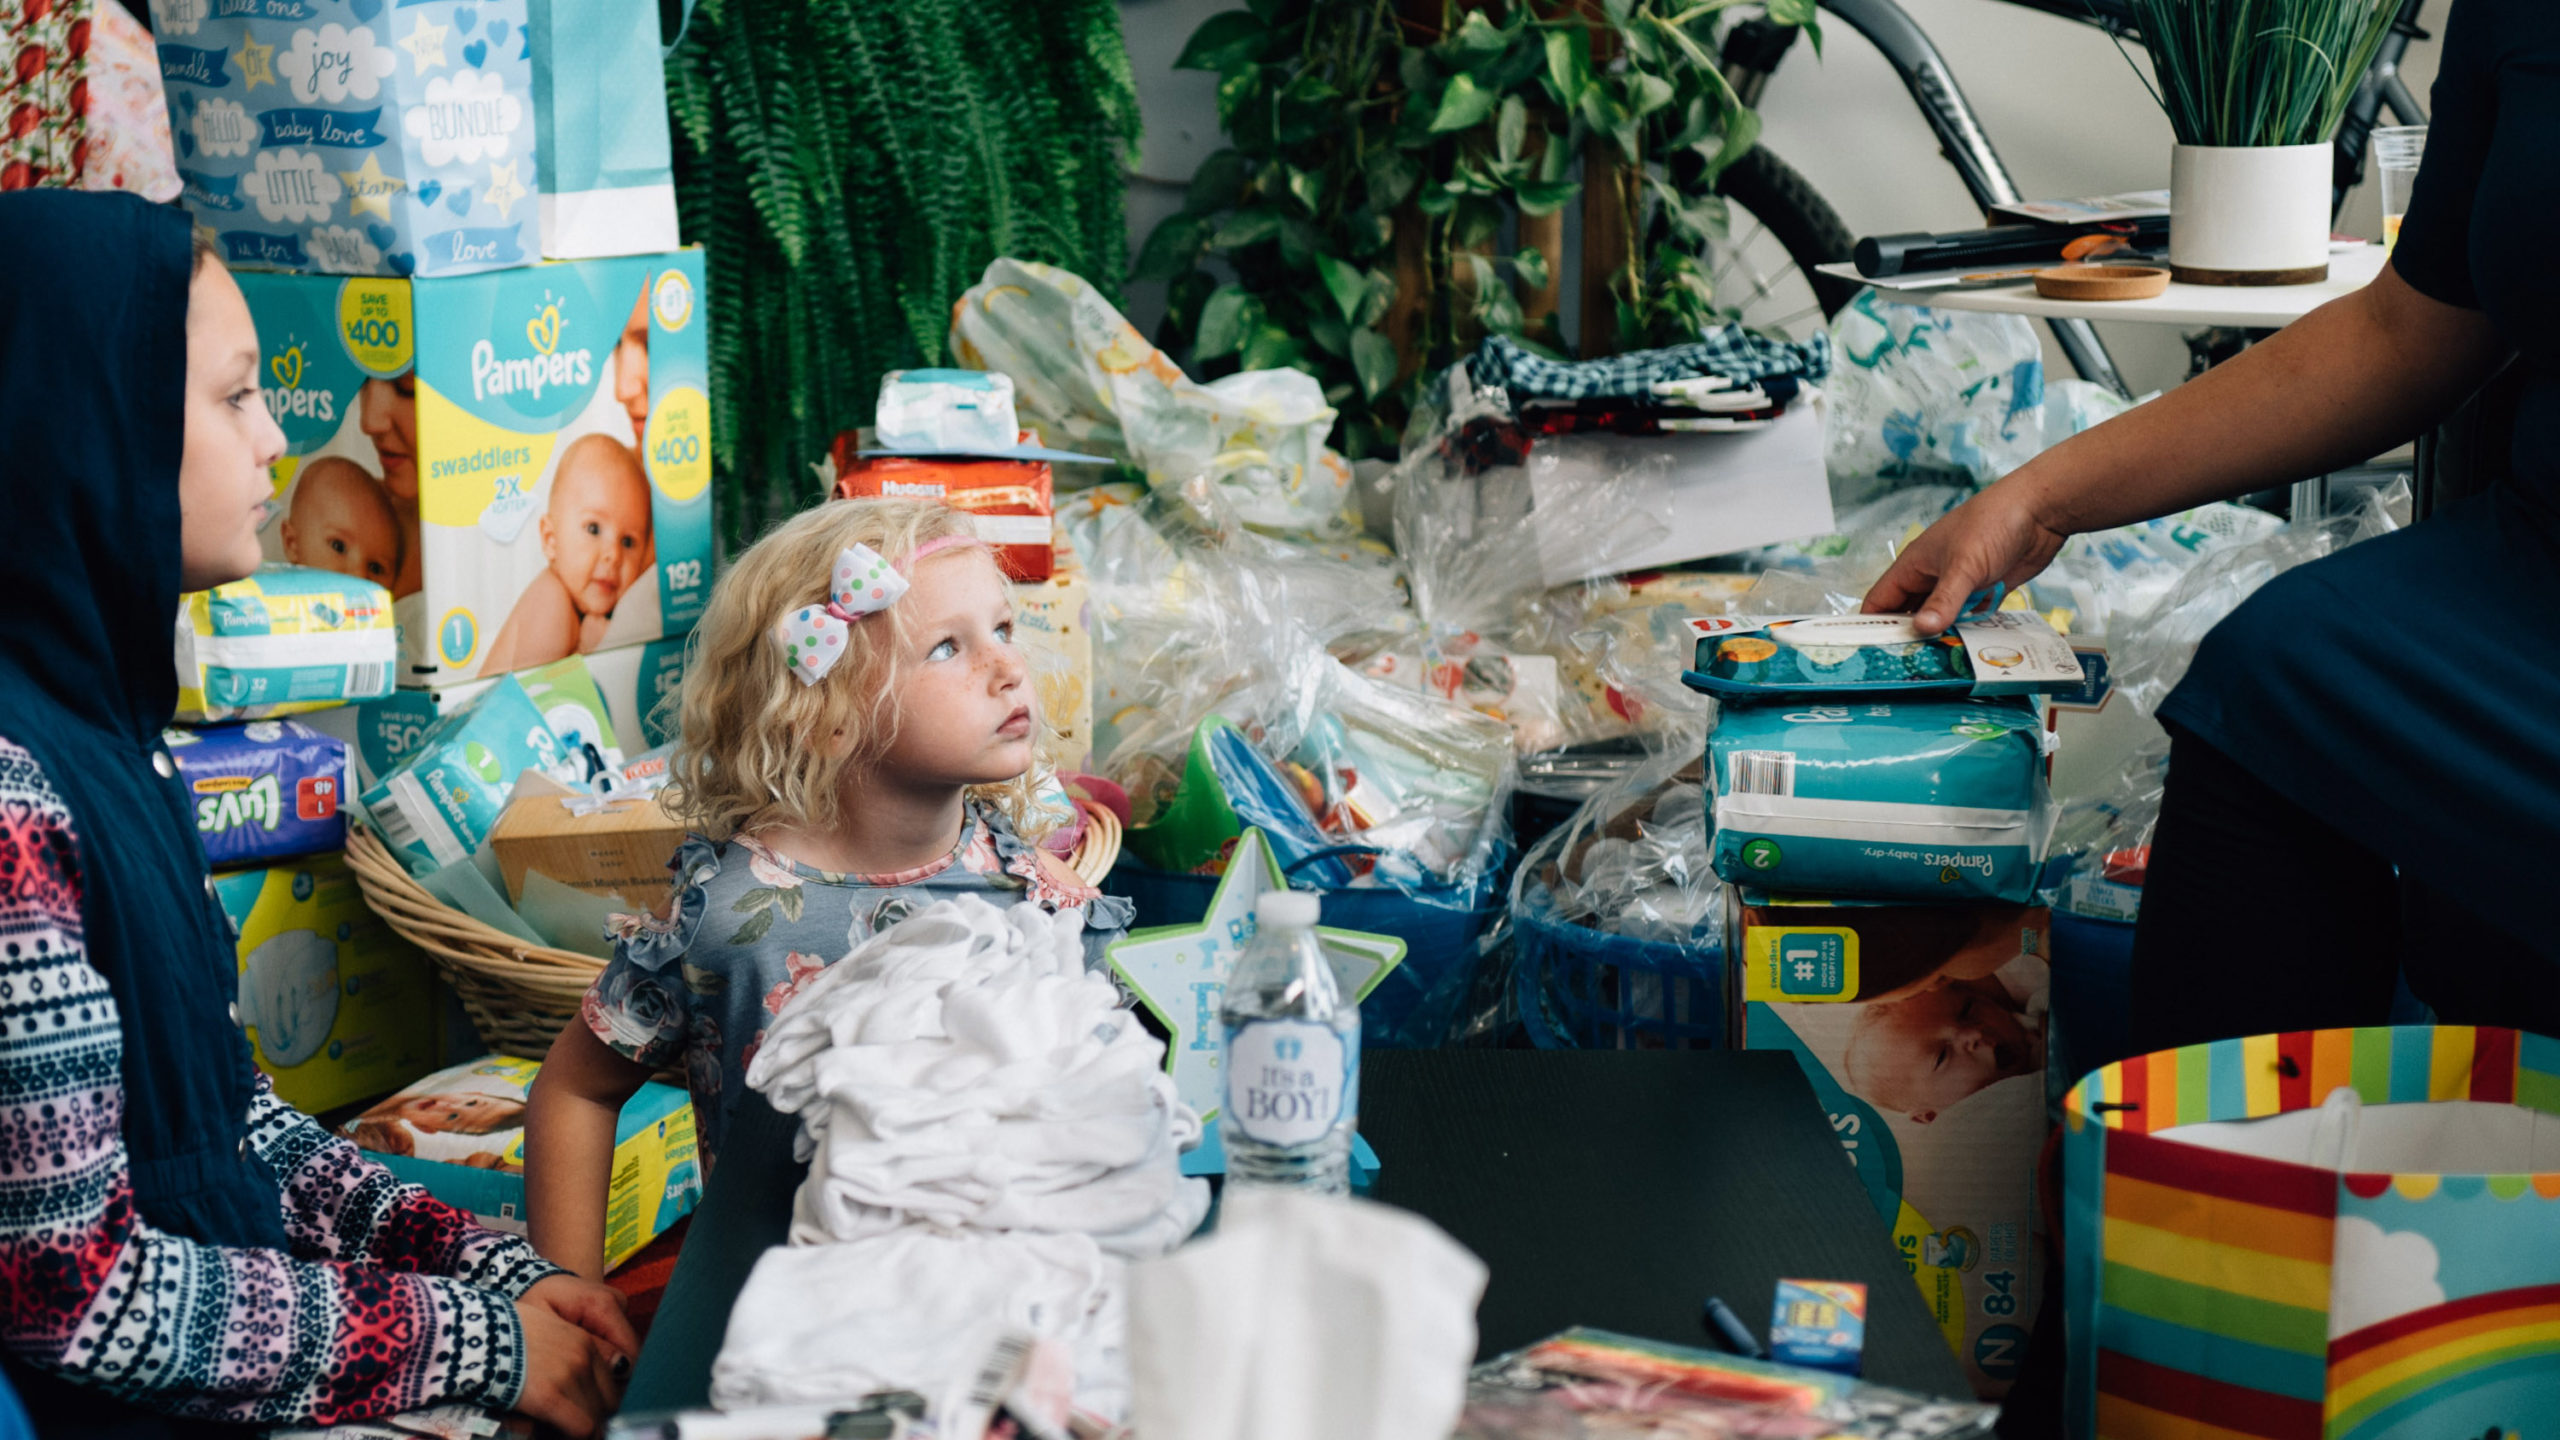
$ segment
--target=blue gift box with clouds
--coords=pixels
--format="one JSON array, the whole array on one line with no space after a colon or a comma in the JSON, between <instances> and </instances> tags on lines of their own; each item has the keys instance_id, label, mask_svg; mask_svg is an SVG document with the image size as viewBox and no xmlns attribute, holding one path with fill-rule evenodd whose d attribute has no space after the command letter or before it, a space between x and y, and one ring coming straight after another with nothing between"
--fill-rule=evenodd
<instances>
[{"instance_id":1,"label":"blue gift box with clouds","mask_svg":"<svg viewBox=\"0 0 2560 1440\"><path fill-rule=\"evenodd\" d=\"M462 274L528 264L539 258L536 131L527 0L151 0L185 203L229 263L248 268L382 276Z\"/></svg>"}]
</instances>

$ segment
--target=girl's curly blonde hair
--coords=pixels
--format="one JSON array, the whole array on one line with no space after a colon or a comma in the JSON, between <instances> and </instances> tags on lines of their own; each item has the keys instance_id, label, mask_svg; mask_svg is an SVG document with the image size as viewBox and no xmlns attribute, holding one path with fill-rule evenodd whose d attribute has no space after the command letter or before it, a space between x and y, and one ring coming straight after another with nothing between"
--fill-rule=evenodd
<instances>
[{"instance_id":1,"label":"girl's curly blonde hair","mask_svg":"<svg viewBox=\"0 0 2560 1440\"><path fill-rule=\"evenodd\" d=\"M679 703L681 726L663 804L683 823L716 842L771 823L830 830L841 823L842 780L848 771L876 763L897 737L899 664L913 638L897 604L853 624L844 656L814 685L791 675L772 633L793 611L824 601L838 552L857 544L868 546L903 571L915 550L939 538L975 535L968 515L936 501L883 498L828 501L777 526L735 560L721 576L690 639ZM1039 839L1041 808L1034 803L1036 772L968 792L1005 812L1026 839Z\"/></svg>"}]
</instances>

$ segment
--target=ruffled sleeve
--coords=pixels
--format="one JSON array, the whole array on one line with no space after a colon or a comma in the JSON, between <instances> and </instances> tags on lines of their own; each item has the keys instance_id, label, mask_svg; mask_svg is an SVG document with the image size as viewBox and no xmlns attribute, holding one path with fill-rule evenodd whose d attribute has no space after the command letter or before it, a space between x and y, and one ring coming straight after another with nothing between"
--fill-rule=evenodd
<instances>
[{"instance_id":1,"label":"ruffled sleeve","mask_svg":"<svg viewBox=\"0 0 2560 1440\"><path fill-rule=\"evenodd\" d=\"M1134 915L1133 903L1124 897L1104 894L1073 871L1066 861L1021 838L999 811L985 806L979 813L997 852L1003 871L1024 883L1027 898L1053 913L1070 908L1082 911L1085 921L1084 937L1089 965L1099 968L1105 949L1127 929Z\"/></svg>"},{"instance_id":2,"label":"ruffled sleeve","mask_svg":"<svg viewBox=\"0 0 2560 1440\"><path fill-rule=\"evenodd\" d=\"M616 953L591 986L581 1005L581 1019L605 1046L638 1063L658 1068L671 1063L683 1047L691 1022L692 990L681 981L681 959L689 952L709 906L708 886L721 874L720 850L699 836L689 836L669 864L675 882L663 914L614 916L609 931Z\"/></svg>"}]
</instances>

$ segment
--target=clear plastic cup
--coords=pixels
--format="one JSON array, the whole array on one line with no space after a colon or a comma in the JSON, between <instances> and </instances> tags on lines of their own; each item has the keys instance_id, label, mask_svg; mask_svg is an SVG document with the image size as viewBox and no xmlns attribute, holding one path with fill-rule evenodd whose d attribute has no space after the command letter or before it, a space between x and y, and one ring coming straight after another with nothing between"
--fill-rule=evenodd
<instances>
[{"instance_id":1,"label":"clear plastic cup","mask_svg":"<svg viewBox=\"0 0 2560 1440\"><path fill-rule=\"evenodd\" d=\"M2371 142L2383 217L2383 240L2387 250L2395 245L2423 154L2428 127L2421 125L2377 128L2372 133Z\"/></svg>"}]
</instances>

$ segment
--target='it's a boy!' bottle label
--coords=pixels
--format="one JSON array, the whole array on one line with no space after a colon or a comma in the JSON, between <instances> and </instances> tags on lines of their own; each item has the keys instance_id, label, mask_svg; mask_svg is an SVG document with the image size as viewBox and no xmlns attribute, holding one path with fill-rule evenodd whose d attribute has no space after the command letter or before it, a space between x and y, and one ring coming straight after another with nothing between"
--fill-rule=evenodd
<instances>
[{"instance_id":1,"label":"'it's a boy!' bottle label","mask_svg":"<svg viewBox=\"0 0 2560 1440\"><path fill-rule=\"evenodd\" d=\"M1225 1129L1252 1142L1269 1146L1292 1147L1319 1141L1345 1116L1349 1059L1342 1036L1326 1025L1305 1020L1261 1020L1242 1025L1229 1032L1227 1055L1227 1102L1220 1118Z\"/></svg>"}]
</instances>

